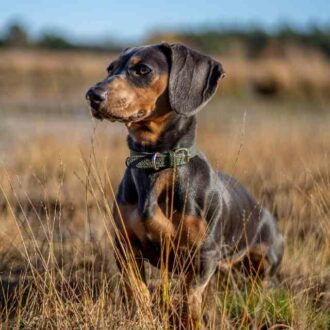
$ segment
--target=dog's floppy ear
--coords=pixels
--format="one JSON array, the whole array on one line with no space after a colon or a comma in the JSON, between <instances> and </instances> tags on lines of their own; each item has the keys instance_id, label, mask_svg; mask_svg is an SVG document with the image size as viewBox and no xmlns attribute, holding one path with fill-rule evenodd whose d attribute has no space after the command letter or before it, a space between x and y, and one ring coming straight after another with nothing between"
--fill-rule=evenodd
<instances>
[{"instance_id":1,"label":"dog's floppy ear","mask_svg":"<svg viewBox=\"0 0 330 330\"><path fill-rule=\"evenodd\" d=\"M172 109L179 114L185 116L189 116L194 114L204 106L211 98L214 95L218 85L218 80L223 76L224 72L221 64L210 57L193 50L182 44L178 43L172 44L162 43L161 45L167 52L168 57L170 61L169 86L169 99Z\"/></svg>"}]
</instances>

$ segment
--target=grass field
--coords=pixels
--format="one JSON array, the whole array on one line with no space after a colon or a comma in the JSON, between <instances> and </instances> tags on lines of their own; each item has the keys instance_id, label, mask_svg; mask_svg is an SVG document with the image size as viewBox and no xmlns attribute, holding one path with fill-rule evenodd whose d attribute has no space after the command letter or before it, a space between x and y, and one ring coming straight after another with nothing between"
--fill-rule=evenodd
<instances>
[{"instance_id":1,"label":"grass field","mask_svg":"<svg viewBox=\"0 0 330 330\"><path fill-rule=\"evenodd\" d=\"M128 318L118 294L121 283L114 261L112 250L111 210L113 195L124 171L124 161L128 154L125 129L119 124L96 122L91 118L83 99L87 77L81 86L77 77L78 86L54 92L46 79L42 85L43 90L49 88L49 94L42 92L43 97L36 97L34 89L21 90L17 98L11 93L1 93L0 152L0 299L2 328L31 329L169 329L169 318L179 300L176 279L170 276L169 284L164 276L149 266L148 275L154 303L150 307L144 303L143 296L137 287L134 292L138 307L133 318ZM276 283L260 283L241 275L234 270L218 274L207 290L204 310L208 329L293 329L330 329L330 323L330 107L324 100L262 99L237 97L221 93L199 114L198 145L214 166L236 177L276 215L286 242L284 259ZM91 82L102 73L97 70L90 77ZM44 68L41 76L48 77Z\"/></svg>"}]
</instances>

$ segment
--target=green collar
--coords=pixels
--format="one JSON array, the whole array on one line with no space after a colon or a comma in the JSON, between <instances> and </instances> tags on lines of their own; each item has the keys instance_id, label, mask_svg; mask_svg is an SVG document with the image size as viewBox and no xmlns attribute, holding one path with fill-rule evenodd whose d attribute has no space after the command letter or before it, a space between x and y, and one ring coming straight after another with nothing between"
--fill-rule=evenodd
<instances>
[{"instance_id":1,"label":"green collar","mask_svg":"<svg viewBox=\"0 0 330 330\"><path fill-rule=\"evenodd\" d=\"M126 160L126 165L128 168L149 169L158 170L168 168L173 168L184 165L188 163L190 159L197 155L197 150L194 144L191 148L178 148L170 151L160 152L150 153L152 152L136 152L131 150L131 155Z\"/></svg>"}]
</instances>

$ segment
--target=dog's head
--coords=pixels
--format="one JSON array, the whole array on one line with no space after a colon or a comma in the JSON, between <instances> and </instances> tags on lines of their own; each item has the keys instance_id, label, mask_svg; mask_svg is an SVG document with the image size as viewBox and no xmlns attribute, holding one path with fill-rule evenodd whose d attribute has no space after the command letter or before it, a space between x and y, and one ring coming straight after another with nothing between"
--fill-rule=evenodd
<instances>
[{"instance_id":1,"label":"dog's head","mask_svg":"<svg viewBox=\"0 0 330 330\"><path fill-rule=\"evenodd\" d=\"M209 101L216 91L219 80L224 73L221 64L210 57L193 50L182 44L172 44L163 43L159 44L127 49L122 52L119 57L108 66L106 78L90 88L85 96L89 102L94 116L100 119L108 119L112 121L120 121L130 124L154 118L167 112L173 111L183 116L191 116L199 110Z\"/></svg>"}]
</instances>

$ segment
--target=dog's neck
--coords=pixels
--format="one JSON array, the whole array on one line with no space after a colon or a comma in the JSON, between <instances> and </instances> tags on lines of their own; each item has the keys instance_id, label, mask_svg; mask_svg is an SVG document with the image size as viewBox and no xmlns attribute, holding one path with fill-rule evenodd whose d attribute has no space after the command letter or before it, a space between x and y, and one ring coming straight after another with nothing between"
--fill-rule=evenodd
<instances>
[{"instance_id":1,"label":"dog's neck","mask_svg":"<svg viewBox=\"0 0 330 330\"><path fill-rule=\"evenodd\" d=\"M183 117L171 111L171 112L164 115L148 121L142 122L128 126L129 133L128 140L128 145L131 150L138 152L160 152L172 150L178 148L188 148L192 146L195 140L196 120L196 116L187 117Z\"/></svg>"}]
</instances>

